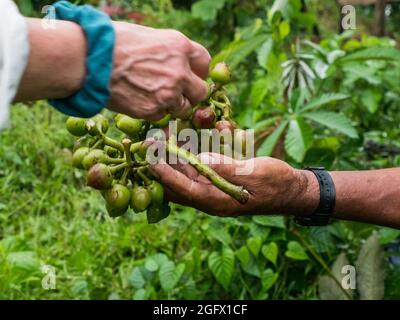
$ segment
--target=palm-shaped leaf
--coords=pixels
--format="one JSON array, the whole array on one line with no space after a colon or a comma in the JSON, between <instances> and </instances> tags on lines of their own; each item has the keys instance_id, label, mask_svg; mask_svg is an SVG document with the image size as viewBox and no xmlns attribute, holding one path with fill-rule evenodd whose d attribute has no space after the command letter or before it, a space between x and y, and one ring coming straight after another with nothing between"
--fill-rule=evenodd
<instances>
[{"instance_id":1,"label":"palm-shaped leaf","mask_svg":"<svg viewBox=\"0 0 400 320\"><path fill-rule=\"evenodd\" d=\"M313 132L311 127L305 122L303 118L299 117L291 120L289 126L285 139L285 149L288 155L290 156L298 162L302 162L306 153L307 149L311 146L313 139Z\"/></svg>"},{"instance_id":2,"label":"palm-shaped leaf","mask_svg":"<svg viewBox=\"0 0 400 320\"><path fill-rule=\"evenodd\" d=\"M357 132L353 126L348 118L342 114L337 113L333 112L323 111L318 111L316 112L311 112L303 114L303 116L309 119L327 127L338 131L352 138L357 138L358 136Z\"/></svg>"},{"instance_id":3,"label":"palm-shaped leaf","mask_svg":"<svg viewBox=\"0 0 400 320\"><path fill-rule=\"evenodd\" d=\"M325 94L315 97L305 105L299 109L303 112L322 106L330 103L344 100L349 98L349 96L344 94L336 93L332 93L328 94Z\"/></svg>"},{"instance_id":4,"label":"palm-shaped leaf","mask_svg":"<svg viewBox=\"0 0 400 320\"><path fill-rule=\"evenodd\" d=\"M288 123L288 120L284 120L275 130L272 134L268 136L269 137L265 140L257 151L257 156L269 156L271 155L273 151L275 146L286 127Z\"/></svg>"}]
</instances>

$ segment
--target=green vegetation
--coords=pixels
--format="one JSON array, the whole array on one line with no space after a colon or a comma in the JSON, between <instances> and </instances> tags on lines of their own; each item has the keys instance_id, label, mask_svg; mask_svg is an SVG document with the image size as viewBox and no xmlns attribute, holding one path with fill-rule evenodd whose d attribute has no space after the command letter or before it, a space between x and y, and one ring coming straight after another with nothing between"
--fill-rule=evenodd
<instances>
[{"instance_id":1,"label":"green vegetation","mask_svg":"<svg viewBox=\"0 0 400 320\"><path fill-rule=\"evenodd\" d=\"M190 208L173 205L170 217L154 225L148 224L145 216L131 213L116 219L108 217L102 194L85 186L85 180L80 170L71 168L73 139L65 128L65 118L41 101L30 106L20 104L12 107L12 127L0 133L0 298L23 299L154 299L158 298L185 299L314 299L319 298L342 299L400 298L400 268L389 263L387 257L393 253L382 248L399 237L400 231L357 223L338 221L324 228L301 228L288 217L260 216L222 219L208 216ZM194 1L192 6L182 1L144 1L114 1L144 14L144 23L156 26L177 28L209 48L214 57L213 64L225 60L232 69L232 82L228 87L237 126L256 129L258 155L275 155L298 167L309 165L323 165L331 169L366 169L396 166L400 165L400 113L400 53L393 38L379 38L360 30L337 33L337 9L333 1L322 4L317 1L256 1L206 0ZM355 290L340 290L341 267L348 264L355 265L362 284ZM44 290L41 285L43 264L51 265L56 269L57 290ZM361 30L367 30L370 14L366 8L359 8ZM393 13L388 19L388 30L392 30L399 12L393 4ZM31 10L41 2L33 0Z\"/></svg>"}]
</instances>

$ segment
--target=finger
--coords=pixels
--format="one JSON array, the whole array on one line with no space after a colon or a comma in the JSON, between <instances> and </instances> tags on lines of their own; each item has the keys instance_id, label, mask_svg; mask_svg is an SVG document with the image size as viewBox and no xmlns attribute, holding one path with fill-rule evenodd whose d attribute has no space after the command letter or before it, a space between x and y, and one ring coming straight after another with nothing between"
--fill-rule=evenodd
<instances>
[{"instance_id":1,"label":"finger","mask_svg":"<svg viewBox=\"0 0 400 320\"><path fill-rule=\"evenodd\" d=\"M171 105L172 106L168 107L168 112L175 118L183 119L187 119L191 114L192 110L192 105L190 101L183 95L182 94L180 99L181 99L180 103Z\"/></svg>"},{"instance_id":2,"label":"finger","mask_svg":"<svg viewBox=\"0 0 400 320\"><path fill-rule=\"evenodd\" d=\"M166 163L160 163L162 164L157 164L150 167L151 172L155 175L160 182L170 190L175 193L174 197L178 199L179 203L183 201L189 202L191 206L196 206L207 198L207 186L203 186L200 184L190 179L182 173L174 169Z\"/></svg>"},{"instance_id":3,"label":"finger","mask_svg":"<svg viewBox=\"0 0 400 320\"><path fill-rule=\"evenodd\" d=\"M184 83L183 89L183 93L190 101L192 106L194 106L200 102L206 99L208 92L207 84L206 84L204 80L203 80L195 74L191 73L192 74L188 77L188 81Z\"/></svg>"},{"instance_id":4,"label":"finger","mask_svg":"<svg viewBox=\"0 0 400 320\"><path fill-rule=\"evenodd\" d=\"M242 161L238 161L232 158L216 153L202 153L198 155L200 161L206 164L214 170L221 176L232 183L240 185L243 183L243 175L237 175L237 171Z\"/></svg>"},{"instance_id":5,"label":"finger","mask_svg":"<svg viewBox=\"0 0 400 320\"><path fill-rule=\"evenodd\" d=\"M209 70L209 66L211 61L211 57L209 53L203 46L196 42L192 41L191 42L193 47L193 51L190 55L189 59L192 71L199 77L202 79L206 79L208 76Z\"/></svg>"}]
</instances>

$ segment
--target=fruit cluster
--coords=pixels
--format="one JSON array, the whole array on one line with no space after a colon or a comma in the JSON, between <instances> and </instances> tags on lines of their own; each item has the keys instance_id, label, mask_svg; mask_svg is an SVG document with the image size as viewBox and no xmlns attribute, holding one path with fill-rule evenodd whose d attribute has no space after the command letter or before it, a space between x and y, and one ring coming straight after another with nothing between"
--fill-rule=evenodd
<instances>
[{"instance_id":1,"label":"fruit cluster","mask_svg":"<svg viewBox=\"0 0 400 320\"><path fill-rule=\"evenodd\" d=\"M136 119L118 113L114 118L114 123L119 132L119 139L115 139L106 134L110 131L110 123L107 118L100 114L88 119L69 117L66 123L67 129L72 135L80 137L75 143L73 151L72 163L74 167L87 170L87 185L95 189L100 190L105 200L108 213L113 217L121 216L130 208L137 213L146 211L148 223L155 223L167 217L170 212L170 208L164 196L164 187L152 177L146 156L148 149L151 144L146 138L147 133L150 129L159 128L165 131L171 119L170 114L156 122L151 122L140 119ZM212 81L209 85L209 93L207 99L193 110L190 120L178 120L178 131L185 128L204 129L216 128L219 132L225 131L233 136L235 129L235 125L231 118L231 105L223 90L223 85L230 81L230 72L226 64L222 62L216 65L210 73ZM168 152L186 160L211 181L216 186L242 203L246 202L249 194L242 187L233 185L221 177L208 166L200 162L196 156L188 151L177 146L171 139L165 143L165 147Z\"/></svg>"}]
</instances>

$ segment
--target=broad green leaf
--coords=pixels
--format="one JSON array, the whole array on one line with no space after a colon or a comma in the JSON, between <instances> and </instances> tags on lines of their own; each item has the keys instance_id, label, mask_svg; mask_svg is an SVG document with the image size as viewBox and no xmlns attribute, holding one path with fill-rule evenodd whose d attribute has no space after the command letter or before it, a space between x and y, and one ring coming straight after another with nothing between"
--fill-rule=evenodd
<instances>
[{"instance_id":1,"label":"broad green leaf","mask_svg":"<svg viewBox=\"0 0 400 320\"><path fill-rule=\"evenodd\" d=\"M241 248L236 251L236 255L239 260L240 261L242 265L246 266L249 263L250 259L250 253L247 247L246 246L242 246Z\"/></svg>"},{"instance_id":2,"label":"broad green leaf","mask_svg":"<svg viewBox=\"0 0 400 320\"><path fill-rule=\"evenodd\" d=\"M139 289L143 288L145 284L145 280L139 268L140 267L135 267L131 273L128 277L128 283L133 287L137 289Z\"/></svg>"},{"instance_id":3,"label":"broad green leaf","mask_svg":"<svg viewBox=\"0 0 400 320\"><path fill-rule=\"evenodd\" d=\"M147 293L145 289L140 289L136 291L133 296L133 300L143 300L147 299Z\"/></svg>"},{"instance_id":4,"label":"broad green leaf","mask_svg":"<svg viewBox=\"0 0 400 320\"><path fill-rule=\"evenodd\" d=\"M185 269L185 265L182 263L175 267L175 263L171 261L168 261L162 265L159 271L159 276L161 287L166 291L170 291L175 288L182 276Z\"/></svg>"},{"instance_id":5,"label":"broad green leaf","mask_svg":"<svg viewBox=\"0 0 400 320\"><path fill-rule=\"evenodd\" d=\"M311 112L303 114L303 116L309 119L327 127L338 131L352 138L357 138L358 136L357 132L352 125L350 121L347 117L342 114L337 113L333 112L323 111L319 111L315 112Z\"/></svg>"},{"instance_id":6,"label":"broad green leaf","mask_svg":"<svg viewBox=\"0 0 400 320\"><path fill-rule=\"evenodd\" d=\"M318 285L318 291L320 299L325 300L347 300L349 299L343 291L336 281L334 281L329 275L319 276ZM343 267L350 264L347 258L345 253L343 251L336 259L331 268L332 274L341 285L342 280L345 275L341 272ZM346 292L351 296L353 295L353 290L347 288Z\"/></svg>"},{"instance_id":7,"label":"broad green leaf","mask_svg":"<svg viewBox=\"0 0 400 320\"><path fill-rule=\"evenodd\" d=\"M247 240L247 246L252 254L256 257L257 257L260 251L262 244L262 239L259 237L255 237L257 238L251 238Z\"/></svg>"},{"instance_id":8,"label":"broad green leaf","mask_svg":"<svg viewBox=\"0 0 400 320\"><path fill-rule=\"evenodd\" d=\"M232 240L230 235L226 229L221 225L217 225L211 224L205 232L206 236L210 239L214 239L219 241L226 246L230 245Z\"/></svg>"},{"instance_id":9,"label":"broad green leaf","mask_svg":"<svg viewBox=\"0 0 400 320\"><path fill-rule=\"evenodd\" d=\"M269 35L261 34L262 35L257 35L253 37L248 40L237 40L233 42L225 49L215 56L213 60L213 64L218 63L216 62L225 61L233 70L240 63L249 55L253 52L257 50L265 41Z\"/></svg>"},{"instance_id":10,"label":"broad green leaf","mask_svg":"<svg viewBox=\"0 0 400 320\"><path fill-rule=\"evenodd\" d=\"M367 109L370 113L374 113L378 110L380 103L382 99L382 94L379 90L365 89L367 90L363 90L363 92L361 96L361 101L362 103Z\"/></svg>"},{"instance_id":11,"label":"broad green leaf","mask_svg":"<svg viewBox=\"0 0 400 320\"><path fill-rule=\"evenodd\" d=\"M31 251L21 251L17 252L12 252L8 254L7 259L10 264L15 267L21 269L32 272L41 270L40 269L40 265L35 252Z\"/></svg>"},{"instance_id":12,"label":"broad green leaf","mask_svg":"<svg viewBox=\"0 0 400 320\"><path fill-rule=\"evenodd\" d=\"M158 270L159 267L156 261L150 257L149 256L146 260L145 265L145 267L148 271L153 272L157 270Z\"/></svg>"},{"instance_id":13,"label":"broad green leaf","mask_svg":"<svg viewBox=\"0 0 400 320\"><path fill-rule=\"evenodd\" d=\"M290 241L287 246L287 250L285 253L285 255L289 258L296 260L309 260L309 258L306 252L302 246L301 245L301 244L296 241Z\"/></svg>"},{"instance_id":14,"label":"broad green leaf","mask_svg":"<svg viewBox=\"0 0 400 320\"><path fill-rule=\"evenodd\" d=\"M287 37L289 35L290 31L290 24L286 21L282 21L279 25L279 32L281 39L283 39Z\"/></svg>"},{"instance_id":15,"label":"broad green leaf","mask_svg":"<svg viewBox=\"0 0 400 320\"><path fill-rule=\"evenodd\" d=\"M264 245L263 246L261 250L263 255L266 259L270 261L275 265L276 265L276 263L278 255L278 246L275 242L271 242L271 243Z\"/></svg>"},{"instance_id":16,"label":"broad green leaf","mask_svg":"<svg viewBox=\"0 0 400 320\"><path fill-rule=\"evenodd\" d=\"M377 60L400 60L400 50L392 47L371 47L369 48L361 49L353 52L335 61L337 63L345 63L354 61Z\"/></svg>"},{"instance_id":17,"label":"broad green leaf","mask_svg":"<svg viewBox=\"0 0 400 320\"><path fill-rule=\"evenodd\" d=\"M205 21L214 21L216 18L219 10L223 8L226 0L200 0L202 1L195 2L192 6L191 11L192 9L192 14L195 18L199 18Z\"/></svg>"},{"instance_id":18,"label":"broad green leaf","mask_svg":"<svg viewBox=\"0 0 400 320\"><path fill-rule=\"evenodd\" d=\"M349 98L349 96L344 94L336 93L332 93L330 94L324 94L313 98L313 99L303 106L300 109L301 112L309 111L310 110L330 103L344 100Z\"/></svg>"},{"instance_id":19,"label":"broad green leaf","mask_svg":"<svg viewBox=\"0 0 400 320\"><path fill-rule=\"evenodd\" d=\"M223 286L227 290L231 282L231 279L233 274L235 258L233 251L229 248L225 248L220 252L213 252L209 255L208 259L208 263L209 267L219 284Z\"/></svg>"},{"instance_id":20,"label":"broad green leaf","mask_svg":"<svg viewBox=\"0 0 400 320\"><path fill-rule=\"evenodd\" d=\"M288 124L288 120L283 120L281 124L277 127L271 135L270 134L266 140L265 140L257 151L257 156L270 156L274 150L275 146L279 139L282 134L286 128Z\"/></svg>"},{"instance_id":21,"label":"broad green leaf","mask_svg":"<svg viewBox=\"0 0 400 320\"><path fill-rule=\"evenodd\" d=\"M399 237L400 235L400 230L396 229L381 227L378 232L379 236L380 242L382 245L387 244L393 241Z\"/></svg>"},{"instance_id":22,"label":"broad green leaf","mask_svg":"<svg viewBox=\"0 0 400 320\"><path fill-rule=\"evenodd\" d=\"M258 79L252 86L252 89L250 94L251 106L254 110L257 106L258 107L265 97L268 91L268 77Z\"/></svg>"},{"instance_id":23,"label":"broad green leaf","mask_svg":"<svg viewBox=\"0 0 400 320\"><path fill-rule=\"evenodd\" d=\"M276 18L275 16L278 14L282 15L289 4L288 3L289 0L275 0L274 4L268 12L268 19L271 24Z\"/></svg>"},{"instance_id":24,"label":"broad green leaf","mask_svg":"<svg viewBox=\"0 0 400 320\"><path fill-rule=\"evenodd\" d=\"M266 226L280 228L284 229L285 227L283 216L272 216L260 215L258 216L253 216L252 220L256 223L261 225Z\"/></svg>"},{"instance_id":25,"label":"broad green leaf","mask_svg":"<svg viewBox=\"0 0 400 320\"><path fill-rule=\"evenodd\" d=\"M258 51L257 58L257 60L259 64L262 68L266 68L267 66L270 54L273 48L273 45L274 43L272 38L268 38L263 44Z\"/></svg>"},{"instance_id":26,"label":"broad green leaf","mask_svg":"<svg viewBox=\"0 0 400 320\"><path fill-rule=\"evenodd\" d=\"M311 243L316 250L318 252L323 253L327 252L331 252L334 250L335 246L335 242L332 235L327 227L311 227L309 230L309 239Z\"/></svg>"},{"instance_id":27,"label":"broad green leaf","mask_svg":"<svg viewBox=\"0 0 400 320\"><path fill-rule=\"evenodd\" d=\"M379 242L378 234L375 231L365 242L361 247L356 263L357 277L357 287L361 300L380 300L384 298L384 289L385 267L385 261L384 252Z\"/></svg>"},{"instance_id":28,"label":"broad green leaf","mask_svg":"<svg viewBox=\"0 0 400 320\"><path fill-rule=\"evenodd\" d=\"M311 146L313 139L313 132L311 127L305 122L303 118L299 117L291 120L289 126L285 139L285 149L288 155L298 162L302 162L305 156L307 149Z\"/></svg>"},{"instance_id":29,"label":"broad green leaf","mask_svg":"<svg viewBox=\"0 0 400 320\"><path fill-rule=\"evenodd\" d=\"M265 291L269 290L275 283L278 278L278 274L273 272L273 270L271 269L267 269L263 271L261 275L262 286L262 290Z\"/></svg>"}]
</instances>

